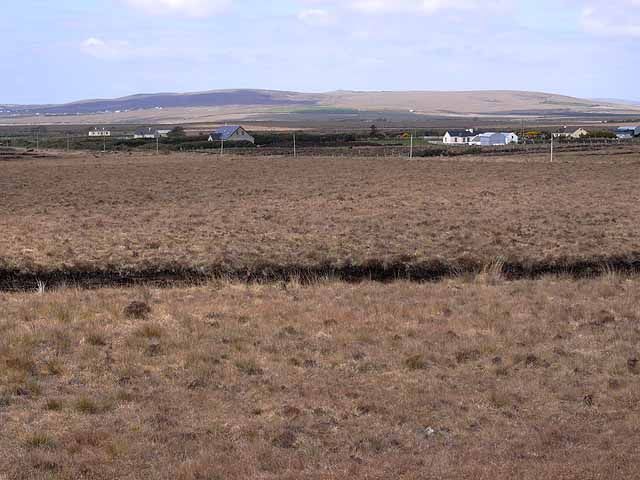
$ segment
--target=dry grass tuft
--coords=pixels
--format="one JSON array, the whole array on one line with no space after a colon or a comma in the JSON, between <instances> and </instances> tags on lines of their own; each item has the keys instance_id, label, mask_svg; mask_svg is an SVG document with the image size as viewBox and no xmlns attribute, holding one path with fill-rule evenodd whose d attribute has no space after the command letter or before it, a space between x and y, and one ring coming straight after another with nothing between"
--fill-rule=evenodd
<instances>
[{"instance_id":1,"label":"dry grass tuft","mask_svg":"<svg viewBox=\"0 0 640 480\"><path fill-rule=\"evenodd\" d=\"M75 409L80 413L88 415L95 415L101 413L103 410L101 406L94 400L90 398L82 396L75 403Z\"/></svg>"},{"instance_id":2,"label":"dry grass tuft","mask_svg":"<svg viewBox=\"0 0 640 480\"><path fill-rule=\"evenodd\" d=\"M27 447L32 448L51 448L55 447L55 441L49 436L45 434L40 433L36 433L28 437L25 443L26 443Z\"/></svg>"},{"instance_id":3,"label":"dry grass tuft","mask_svg":"<svg viewBox=\"0 0 640 480\"><path fill-rule=\"evenodd\" d=\"M407 358L404 362L405 366L411 370L423 370L427 369L428 365L424 359L422 355L418 354L419 355L413 355Z\"/></svg>"},{"instance_id":4,"label":"dry grass tuft","mask_svg":"<svg viewBox=\"0 0 640 480\"><path fill-rule=\"evenodd\" d=\"M129 318L134 319L146 319L151 312L151 307L147 303L140 301L133 301L126 306L124 310L124 314Z\"/></svg>"}]
</instances>

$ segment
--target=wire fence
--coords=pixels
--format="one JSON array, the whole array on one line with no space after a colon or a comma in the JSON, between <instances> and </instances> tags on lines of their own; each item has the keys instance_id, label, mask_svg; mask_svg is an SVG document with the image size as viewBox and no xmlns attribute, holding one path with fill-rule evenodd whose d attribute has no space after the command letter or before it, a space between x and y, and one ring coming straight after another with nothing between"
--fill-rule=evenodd
<instances>
[{"instance_id":1,"label":"wire fence","mask_svg":"<svg viewBox=\"0 0 640 480\"><path fill-rule=\"evenodd\" d=\"M463 155L499 155L540 154L550 151L550 140L542 141L527 141L523 143L495 146L477 146L447 145L423 138L415 138L412 150L406 138L389 139L388 143L363 141L356 141L351 144L328 145L324 142L299 144L294 148L292 135L289 143L278 145L257 145L249 146L225 142L224 152L229 155L286 156L304 156L402 157L408 157L411 151L414 157L453 157ZM21 149L36 151L143 152L166 153L170 152L211 153L219 154L221 146L220 142L209 142L204 138L192 139L186 138L180 141L165 138L155 139L133 139L129 137L89 137L77 134L57 135L38 134L34 135L10 136L0 137L0 155L2 150ZM640 146L640 138L628 139L588 139L554 139L554 150L559 153L566 152L583 152L616 146Z\"/></svg>"}]
</instances>

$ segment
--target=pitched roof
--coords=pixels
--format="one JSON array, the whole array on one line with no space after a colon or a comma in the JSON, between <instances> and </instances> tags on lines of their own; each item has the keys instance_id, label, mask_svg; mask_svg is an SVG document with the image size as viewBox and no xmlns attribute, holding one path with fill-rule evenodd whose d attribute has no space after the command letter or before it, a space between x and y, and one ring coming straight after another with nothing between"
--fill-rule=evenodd
<instances>
[{"instance_id":1,"label":"pitched roof","mask_svg":"<svg viewBox=\"0 0 640 480\"><path fill-rule=\"evenodd\" d=\"M237 125L232 126L226 126L217 128L211 135L213 137L218 139L227 140L233 136L241 127Z\"/></svg>"},{"instance_id":2,"label":"pitched roof","mask_svg":"<svg viewBox=\"0 0 640 480\"><path fill-rule=\"evenodd\" d=\"M471 137L475 135L472 130L448 130L447 133L452 137Z\"/></svg>"},{"instance_id":3,"label":"pitched roof","mask_svg":"<svg viewBox=\"0 0 640 480\"><path fill-rule=\"evenodd\" d=\"M138 135L146 135L155 134L156 132L156 130L151 127L146 127L148 128L141 128L137 130L136 130L135 134Z\"/></svg>"}]
</instances>

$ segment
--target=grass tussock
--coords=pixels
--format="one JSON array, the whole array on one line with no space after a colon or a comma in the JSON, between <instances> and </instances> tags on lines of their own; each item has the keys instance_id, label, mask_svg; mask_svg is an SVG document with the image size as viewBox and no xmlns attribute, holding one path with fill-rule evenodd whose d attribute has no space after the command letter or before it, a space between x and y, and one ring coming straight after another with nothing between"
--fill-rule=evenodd
<instances>
[{"instance_id":1,"label":"grass tussock","mask_svg":"<svg viewBox=\"0 0 640 480\"><path fill-rule=\"evenodd\" d=\"M125 315L131 292L123 290L62 290L23 294L1 294L0 311L0 472L9 478L177 479L326 478L425 478L426 473L438 478L510 479L515 478L636 478L640 461L637 440L640 364L640 280L619 275L579 281L559 278L512 282L500 281L498 267L490 267L478 277L431 284L404 283L347 285L326 280L315 284L244 285L227 282L187 289L149 290L138 294L154 311L146 320Z\"/></svg>"},{"instance_id":2,"label":"grass tussock","mask_svg":"<svg viewBox=\"0 0 640 480\"><path fill-rule=\"evenodd\" d=\"M146 319L151 312L151 308L146 302L142 301L133 301L127 305L124 309L124 313L127 318L134 319Z\"/></svg>"},{"instance_id":3,"label":"grass tussock","mask_svg":"<svg viewBox=\"0 0 640 480\"><path fill-rule=\"evenodd\" d=\"M26 439L26 443L27 447L32 448L53 448L55 445L55 441L48 434L37 433L30 436Z\"/></svg>"}]
</instances>

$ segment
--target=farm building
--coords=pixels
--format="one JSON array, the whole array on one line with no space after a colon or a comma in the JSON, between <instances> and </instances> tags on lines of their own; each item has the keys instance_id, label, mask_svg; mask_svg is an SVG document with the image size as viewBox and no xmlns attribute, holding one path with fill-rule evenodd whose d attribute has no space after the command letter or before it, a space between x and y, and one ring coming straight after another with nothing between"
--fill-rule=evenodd
<instances>
[{"instance_id":1,"label":"farm building","mask_svg":"<svg viewBox=\"0 0 640 480\"><path fill-rule=\"evenodd\" d=\"M134 134L134 139L150 139L163 138L168 136L170 130L155 129L151 127L146 127L148 128L144 128L137 130Z\"/></svg>"},{"instance_id":2,"label":"farm building","mask_svg":"<svg viewBox=\"0 0 640 480\"><path fill-rule=\"evenodd\" d=\"M499 132L489 132L480 134L472 138L472 139L469 143L470 145L485 146L491 146L504 145L511 144L519 142L519 137L515 133Z\"/></svg>"},{"instance_id":3,"label":"farm building","mask_svg":"<svg viewBox=\"0 0 640 480\"><path fill-rule=\"evenodd\" d=\"M104 128L100 128L96 127L93 130L89 131L88 136L91 137L110 137L111 135L111 131Z\"/></svg>"},{"instance_id":4,"label":"farm building","mask_svg":"<svg viewBox=\"0 0 640 480\"><path fill-rule=\"evenodd\" d=\"M446 132L443 138L443 144L469 144L475 135L474 129L468 129L466 130L450 130Z\"/></svg>"},{"instance_id":5,"label":"farm building","mask_svg":"<svg viewBox=\"0 0 640 480\"><path fill-rule=\"evenodd\" d=\"M578 139L589 135L589 132L583 128L579 128L574 130L570 127L564 127L564 128L552 134L554 138L569 138Z\"/></svg>"},{"instance_id":6,"label":"farm building","mask_svg":"<svg viewBox=\"0 0 640 480\"><path fill-rule=\"evenodd\" d=\"M215 141L236 142L244 142L255 143L254 137L247 133L243 127L239 126L223 126L225 127L220 127L210 134L208 141L211 142Z\"/></svg>"},{"instance_id":7,"label":"farm building","mask_svg":"<svg viewBox=\"0 0 640 480\"><path fill-rule=\"evenodd\" d=\"M628 139L640 136L640 126L627 126L625 127L621 127L616 130L616 134L617 138L622 139Z\"/></svg>"}]
</instances>

